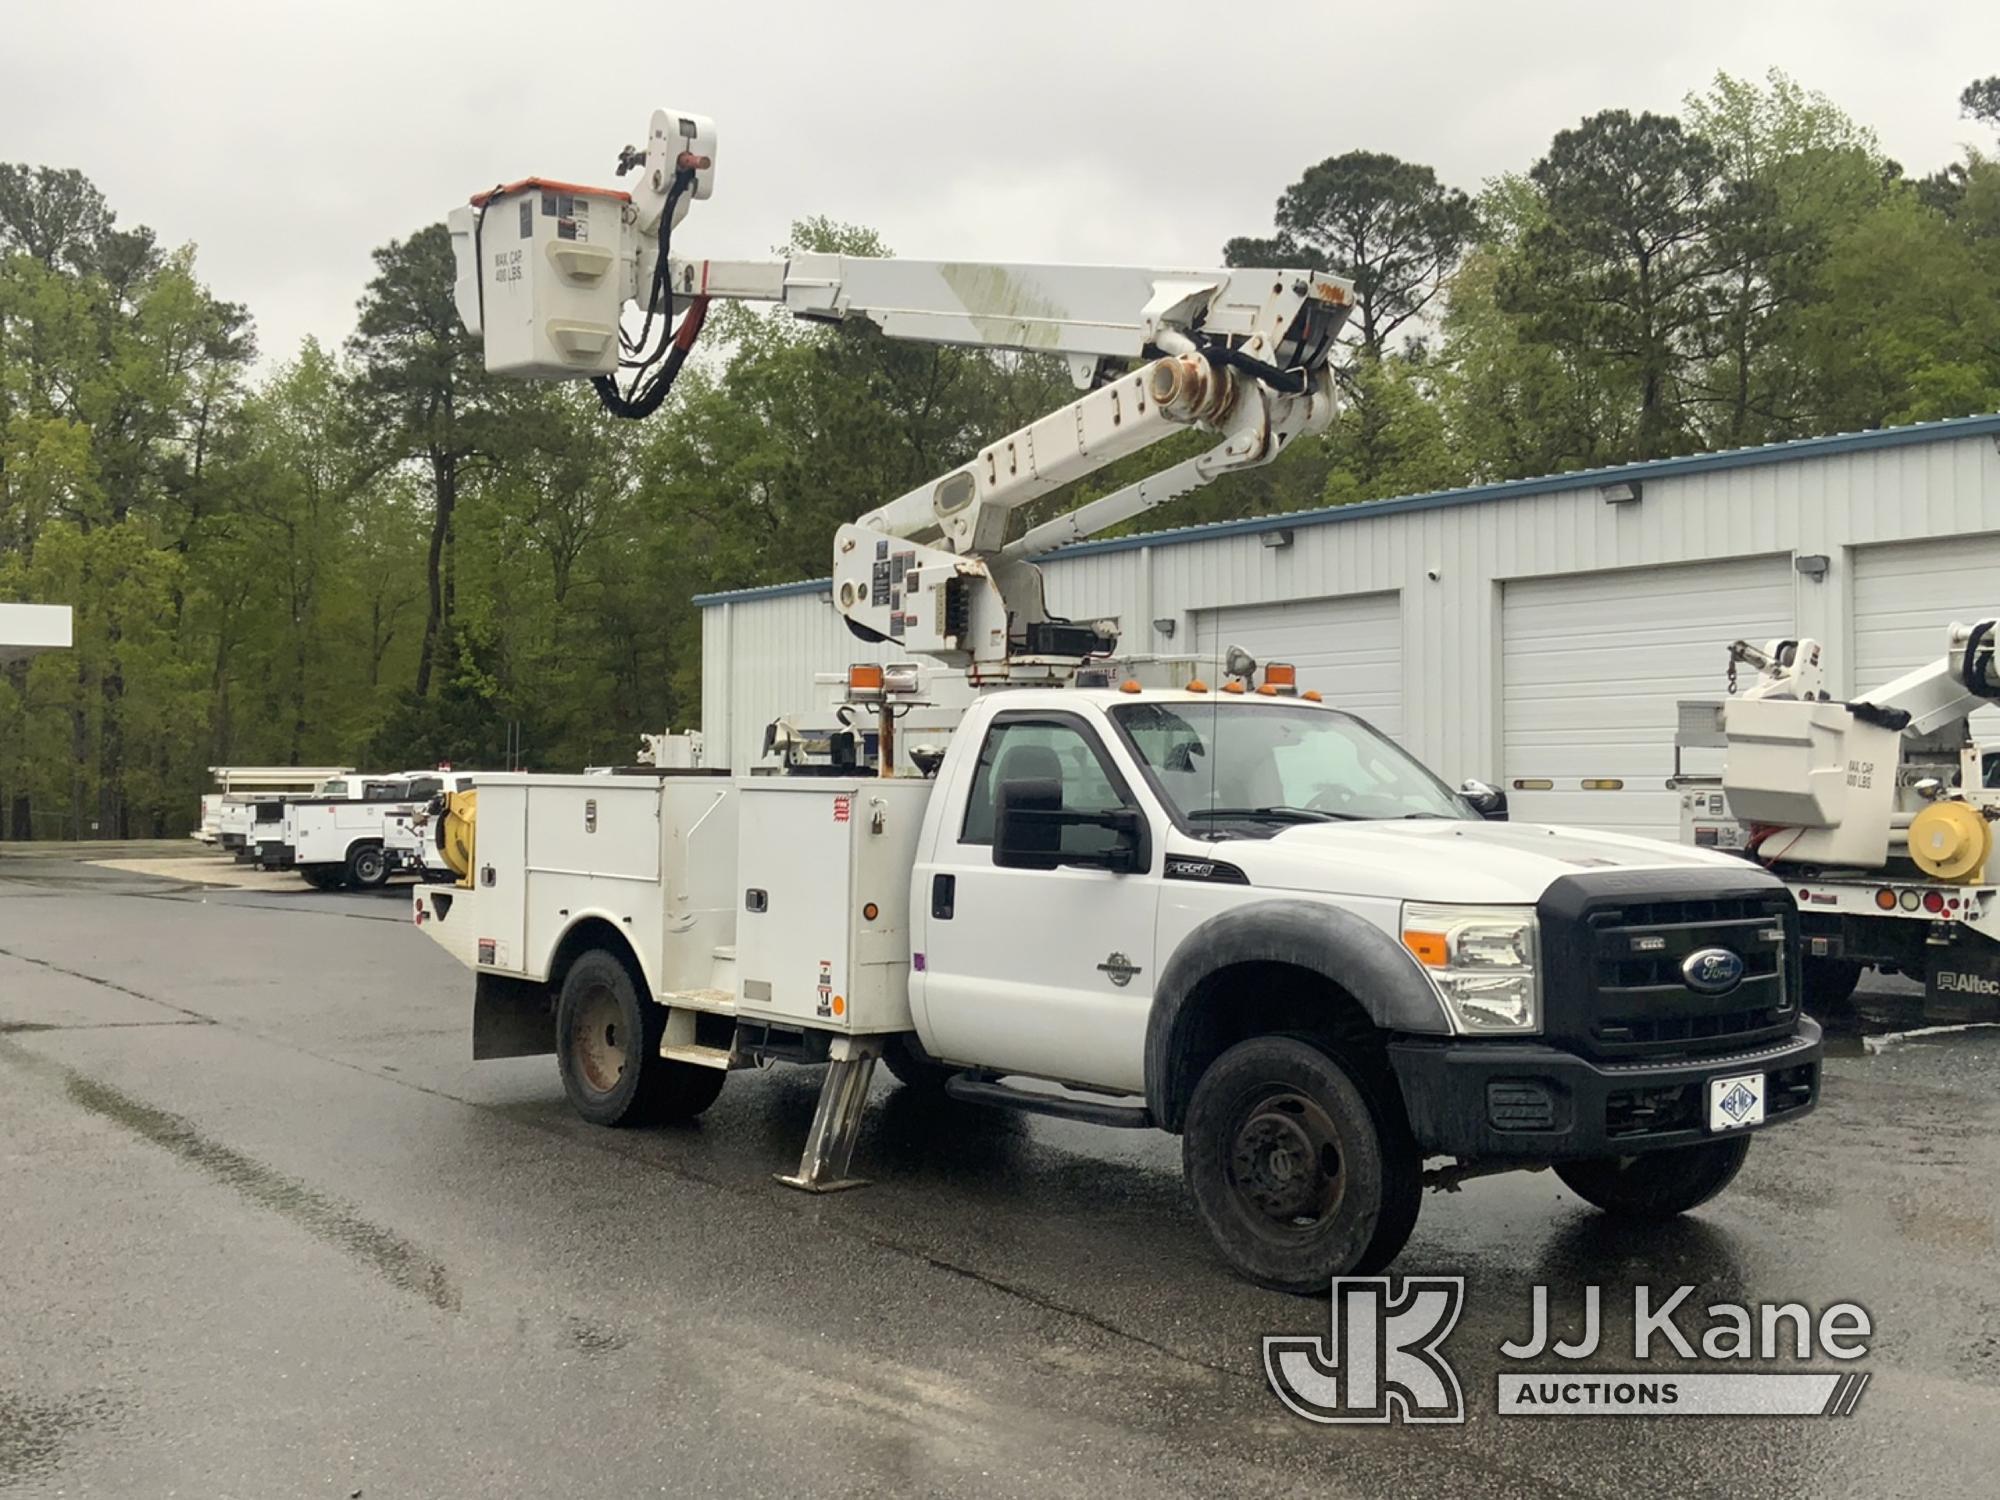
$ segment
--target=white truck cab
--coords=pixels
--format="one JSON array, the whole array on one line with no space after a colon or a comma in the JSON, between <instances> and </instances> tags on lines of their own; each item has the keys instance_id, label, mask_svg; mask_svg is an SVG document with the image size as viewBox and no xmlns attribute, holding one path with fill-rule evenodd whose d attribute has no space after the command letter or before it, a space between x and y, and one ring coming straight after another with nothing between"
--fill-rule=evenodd
<instances>
[{"instance_id":1,"label":"white truck cab","mask_svg":"<svg viewBox=\"0 0 2000 1500\"><path fill-rule=\"evenodd\" d=\"M1735 858L1634 837L1493 822L1357 716L1303 698L1240 691L1153 691L1025 687L986 694L965 712L932 776L661 774L653 778L483 776L472 859L459 883L418 886L415 921L475 970L475 1057L556 1052L572 1103L599 1124L696 1114L732 1071L770 1059L833 1064L795 1186L844 1186L866 1072L879 1054L904 1081L976 1103L1180 1133L1194 1201L1230 1264L1260 1283L1300 1290L1392 1260L1414 1226L1426 1158L1454 1157L1444 1176L1551 1164L1580 1194L1616 1212L1677 1213L1721 1191L1759 1127L1802 1117L1818 1098L1820 1032L1799 1010L1793 902L1779 881Z\"/></svg>"}]
</instances>

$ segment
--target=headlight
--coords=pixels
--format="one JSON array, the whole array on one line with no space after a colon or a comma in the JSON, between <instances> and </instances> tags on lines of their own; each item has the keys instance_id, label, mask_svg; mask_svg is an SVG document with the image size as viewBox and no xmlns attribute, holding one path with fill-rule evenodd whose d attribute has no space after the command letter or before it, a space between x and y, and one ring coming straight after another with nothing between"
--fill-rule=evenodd
<instances>
[{"instance_id":1,"label":"headlight","mask_svg":"<svg viewBox=\"0 0 2000 1500\"><path fill-rule=\"evenodd\" d=\"M1430 976L1445 1005L1454 1029L1461 1034L1531 1034L1540 1030L1536 919L1531 908L1428 905L1408 902L1403 909L1403 943Z\"/></svg>"}]
</instances>

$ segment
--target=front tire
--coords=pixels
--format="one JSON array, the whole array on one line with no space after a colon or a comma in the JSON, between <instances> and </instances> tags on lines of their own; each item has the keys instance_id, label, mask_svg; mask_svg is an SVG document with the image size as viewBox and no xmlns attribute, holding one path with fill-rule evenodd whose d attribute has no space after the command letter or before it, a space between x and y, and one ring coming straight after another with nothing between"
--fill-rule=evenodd
<instances>
[{"instance_id":1,"label":"front tire","mask_svg":"<svg viewBox=\"0 0 2000 1500\"><path fill-rule=\"evenodd\" d=\"M1731 1183L1741 1168L1752 1141L1746 1135L1632 1156L1611 1157L1556 1164L1555 1174L1573 1192L1608 1215L1641 1220L1660 1220L1678 1216L1716 1197Z\"/></svg>"},{"instance_id":2,"label":"front tire","mask_svg":"<svg viewBox=\"0 0 2000 1500\"><path fill-rule=\"evenodd\" d=\"M579 956L565 977L556 1014L558 1063L566 1094L577 1113L591 1124L614 1127L693 1119L715 1101L727 1076L724 1070L665 1059L659 1053L666 1015L665 1008L642 999L631 974L615 955L598 948Z\"/></svg>"},{"instance_id":3,"label":"front tire","mask_svg":"<svg viewBox=\"0 0 2000 1500\"><path fill-rule=\"evenodd\" d=\"M1294 1293L1322 1293L1333 1277L1378 1271L1395 1259L1414 1228L1421 1199L1421 1157L1391 1085L1308 1038L1276 1035L1253 1038L1229 1049L1203 1073L1190 1102L1184 1133L1184 1172L1199 1214L1231 1268L1259 1285Z\"/></svg>"},{"instance_id":4,"label":"front tire","mask_svg":"<svg viewBox=\"0 0 2000 1500\"><path fill-rule=\"evenodd\" d=\"M362 843L355 846L349 852L346 864L347 883L359 890L376 890L385 885L388 878L388 866L385 852L380 844Z\"/></svg>"}]
</instances>

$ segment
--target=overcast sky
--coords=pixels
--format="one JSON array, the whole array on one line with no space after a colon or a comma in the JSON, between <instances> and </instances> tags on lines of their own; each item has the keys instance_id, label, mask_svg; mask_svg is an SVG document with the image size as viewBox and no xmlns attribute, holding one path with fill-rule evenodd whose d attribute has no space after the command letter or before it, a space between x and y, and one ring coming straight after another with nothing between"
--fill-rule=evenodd
<instances>
[{"instance_id":1,"label":"overcast sky","mask_svg":"<svg viewBox=\"0 0 2000 1500\"><path fill-rule=\"evenodd\" d=\"M199 247L200 274L218 294L250 305L266 355L286 356L304 335L343 340L375 246L436 219L476 188L530 174L609 184L618 147L640 141L655 105L700 111L719 121L716 192L675 239L680 254L765 255L795 217L818 213L879 228L899 254L963 258L1212 265L1229 235L1266 230L1274 198L1310 162L1356 147L1397 153L1464 187L1533 162L1555 131L1604 106L1671 110L1719 69L1753 77L1780 66L1877 130L1887 151L1914 172L1939 165L1983 133L1955 108L1965 82L2000 71L2000 5L1993 0L1685 0L1661 7L1604 0L1403 0L1381 5L996 0L864 0L714 4L403 0L97 0L90 4L10 0L0 27L0 159L80 168L103 188L122 218Z\"/></svg>"}]
</instances>

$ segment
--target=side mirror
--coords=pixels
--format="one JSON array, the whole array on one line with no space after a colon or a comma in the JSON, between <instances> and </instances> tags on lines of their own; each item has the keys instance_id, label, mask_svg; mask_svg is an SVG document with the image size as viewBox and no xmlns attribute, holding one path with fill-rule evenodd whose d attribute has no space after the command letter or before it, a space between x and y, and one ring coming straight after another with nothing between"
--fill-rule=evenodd
<instances>
[{"instance_id":1,"label":"side mirror","mask_svg":"<svg viewBox=\"0 0 2000 1500\"><path fill-rule=\"evenodd\" d=\"M1506 821L1508 817L1508 802L1505 792L1485 782L1475 779L1468 779L1461 784L1460 794L1483 818L1493 821Z\"/></svg>"},{"instance_id":2,"label":"side mirror","mask_svg":"<svg viewBox=\"0 0 2000 1500\"><path fill-rule=\"evenodd\" d=\"M1130 808L1096 812L1063 807L1061 782L1051 777L1003 781L996 790L993 856L995 865L1006 868L1052 870L1064 865L1107 870L1116 873L1140 873L1151 866L1146 825L1140 813ZM1064 851L1064 830L1075 827L1110 829L1112 836L1102 848Z\"/></svg>"}]
</instances>

